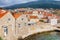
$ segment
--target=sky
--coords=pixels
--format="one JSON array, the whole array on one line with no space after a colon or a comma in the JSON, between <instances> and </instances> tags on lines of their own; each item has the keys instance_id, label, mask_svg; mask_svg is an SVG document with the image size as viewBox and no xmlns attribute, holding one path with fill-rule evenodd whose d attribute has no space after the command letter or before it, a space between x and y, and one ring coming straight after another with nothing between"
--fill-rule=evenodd
<instances>
[{"instance_id":1,"label":"sky","mask_svg":"<svg viewBox=\"0 0 60 40\"><path fill-rule=\"evenodd\" d=\"M33 1L39 1L37 0L0 0L0 7L3 7L12 5L17 4L25 3ZM56 1L60 1L60 0L53 0Z\"/></svg>"}]
</instances>

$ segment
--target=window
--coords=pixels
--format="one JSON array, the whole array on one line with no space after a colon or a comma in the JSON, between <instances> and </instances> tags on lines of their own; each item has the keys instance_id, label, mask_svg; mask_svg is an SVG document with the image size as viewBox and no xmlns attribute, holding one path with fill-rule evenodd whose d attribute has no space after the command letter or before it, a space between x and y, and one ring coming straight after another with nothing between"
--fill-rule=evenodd
<instances>
[{"instance_id":1,"label":"window","mask_svg":"<svg viewBox=\"0 0 60 40\"><path fill-rule=\"evenodd\" d=\"M27 20L30 21L30 19Z\"/></svg>"},{"instance_id":2,"label":"window","mask_svg":"<svg viewBox=\"0 0 60 40\"><path fill-rule=\"evenodd\" d=\"M23 24L26 26L26 23Z\"/></svg>"},{"instance_id":3,"label":"window","mask_svg":"<svg viewBox=\"0 0 60 40\"><path fill-rule=\"evenodd\" d=\"M11 19L11 18L6 19L8 20L7 23L9 23Z\"/></svg>"},{"instance_id":4,"label":"window","mask_svg":"<svg viewBox=\"0 0 60 40\"><path fill-rule=\"evenodd\" d=\"M8 33L8 29L7 26L4 26L4 35L5 37Z\"/></svg>"},{"instance_id":5,"label":"window","mask_svg":"<svg viewBox=\"0 0 60 40\"><path fill-rule=\"evenodd\" d=\"M23 21L23 18L22 19Z\"/></svg>"},{"instance_id":6,"label":"window","mask_svg":"<svg viewBox=\"0 0 60 40\"><path fill-rule=\"evenodd\" d=\"M12 19L8 18L8 22L9 21Z\"/></svg>"},{"instance_id":7,"label":"window","mask_svg":"<svg viewBox=\"0 0 60 40\"><path fill-rule=\"evenodd\" d=\"M20 24L18 24L18 27L20 27Z\"/></svg>"},{"instance_id":8,"label":"window","mask_svg":"<svg viewBox=\"0 0 60 40\"><path fill-rule=\"evenodd\" d=\"M30 23L27 25L32 25Z\"/></svg>"}]
</instances>

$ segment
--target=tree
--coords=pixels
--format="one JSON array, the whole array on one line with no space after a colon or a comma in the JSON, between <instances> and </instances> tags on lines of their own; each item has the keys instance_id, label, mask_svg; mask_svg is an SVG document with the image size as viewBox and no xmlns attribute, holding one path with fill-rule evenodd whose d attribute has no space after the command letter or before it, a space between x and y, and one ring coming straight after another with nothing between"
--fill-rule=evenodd
<instances>
[{"instance_id":1,"label":"tree","mask_svg":"<svg viewBox=\"0 0 60 40\"><path fill-rule=\"evenodd\" d=\"M57 10L52 13L58 16L60 16L60 10Z\"/></svg>"}]
</instances>

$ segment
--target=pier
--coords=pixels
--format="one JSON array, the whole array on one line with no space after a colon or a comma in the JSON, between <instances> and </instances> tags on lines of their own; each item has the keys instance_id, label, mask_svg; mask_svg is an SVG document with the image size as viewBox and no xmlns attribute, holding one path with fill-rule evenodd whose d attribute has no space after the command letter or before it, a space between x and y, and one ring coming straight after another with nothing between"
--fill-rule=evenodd
<instances>
[{"instance_id":1,"label":"pier","mask_svg":"<svg viewBox=\"0 0 60 40\"><path fill-rule=\"evenodd\" d=\"M60 30L59 28L58 30L58 28L53 26L48 23L43 23L41 24L39 23L34 25L23 27L20 28L20 33L18 35L20 36L17 38L21 37L23 39L29 36L37 33L48 32L49 31Z\"/></svg>"}]
</instances>

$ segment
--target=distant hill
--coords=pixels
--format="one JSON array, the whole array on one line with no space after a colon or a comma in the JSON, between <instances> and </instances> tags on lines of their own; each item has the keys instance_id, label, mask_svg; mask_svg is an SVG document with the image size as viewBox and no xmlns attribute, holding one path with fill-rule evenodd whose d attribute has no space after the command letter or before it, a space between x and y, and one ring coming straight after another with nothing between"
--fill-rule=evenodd
<instances>
[{"instance_id":1,"label":"distant hill","mask_svg":"<svg viewBox=\"0 0 60 40\"><path fill-rule=\"evenodd\" d=\"M20 8L49 8L60 9L60 1L43 1L45 2L41 1L33 1L35 2L31 2L20 4L16 4L11 6L5 7L3 8L7 9L11 9Z\"/></svg>"}]
</instances>

